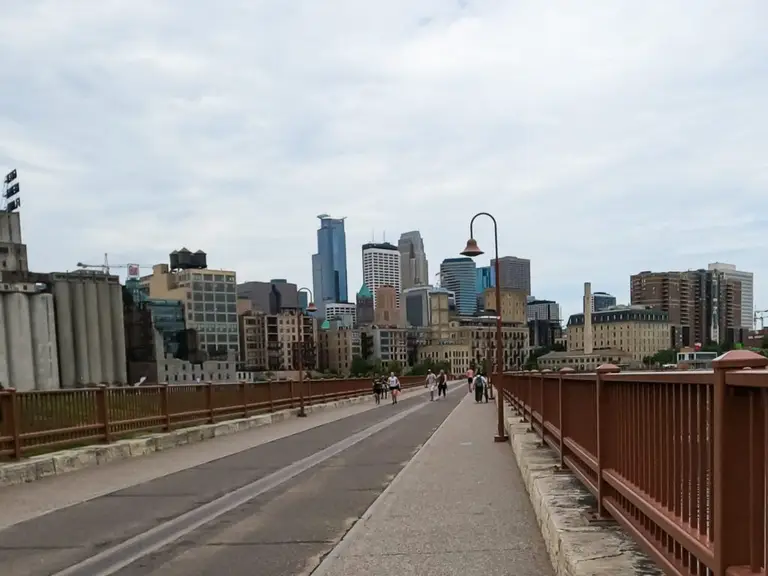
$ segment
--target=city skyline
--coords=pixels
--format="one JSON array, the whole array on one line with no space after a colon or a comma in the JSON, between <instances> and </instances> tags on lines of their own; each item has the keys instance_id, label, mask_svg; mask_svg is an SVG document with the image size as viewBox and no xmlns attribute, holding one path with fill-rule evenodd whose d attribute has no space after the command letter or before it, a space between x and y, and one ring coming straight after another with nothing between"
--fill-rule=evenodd
<instances>
[{"instance_id":1,"label":"city skyline","mask_svg":"<svg viewBox=\"0 0 768 576\"><path fill-rule=\"evenodd\" d=\"M386 230L393 243L403 231L420 230L433 266L463 249L473 213L488 209L498 220L499 253L529 258L534 265L532 293L561 301L565 312L579 310L581 280L588 274L595 287L628 301L626 277L642 269L678 270L723 260L755 274L754 304L768 309L768 277L764 161L754 152L768 145L768 118L759 113L768 94L768 79L761 72L768 50L768 39L759 25L768 17L768 4L746 3L723 10L693 10L658 0L611 9L560 2L555 10L536 4L419 1L414 3L332 4L326 12L290 10L283 6L223 6L212 21L208 10L171 0L164 11L145 3L105 5L102 10L80 13L58 4L30 0L1 7L3 69L13 88L0 95L0 169L20 171L26 241L40 270L74 269L77 262L100 262L105 252L117 263L153 264L175 246L205 246L219 268L236 270L243 279L285 278L312 288L311 254L317 252L311 222L319 210L347 218L348 291L360 284L362 273L351 264L372 230ZM485 216L474 223L477 240L486 254L493 254L493 226ZM274 49L294 37L291 50ZM543 44L538 31L551 31ZM643 37L642 47L626 40Z\"/></svg>"}]
</instances>

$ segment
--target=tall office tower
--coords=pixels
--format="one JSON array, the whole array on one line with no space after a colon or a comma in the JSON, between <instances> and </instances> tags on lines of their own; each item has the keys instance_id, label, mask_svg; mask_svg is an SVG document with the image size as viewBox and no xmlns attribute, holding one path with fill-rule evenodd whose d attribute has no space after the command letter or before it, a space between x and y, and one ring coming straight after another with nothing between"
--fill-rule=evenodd
<instances>
[{"instance_id":1,"label":"tall office tower","mask_svg":"<svg viewBox=\"0 0 768 576\"><path fill-rule=\"evenodd\" d=\"M476 264L471 258L465 257L449 258L442 261L440 269L441 286L446 289L455 293L456 309L458 314L464 316L474 315L477 310Z\"/></svg>"},{"instance_id":2,"label":"tall office tower","mask_svg":"<svg viewBox=\"0 0 768 576\"><path fill-rule=\"evenodd\" d=\"M326 214L322 214L317 217L320 221L320 227L317 231L317 253L312 256L313 280L313 295L318 311L318 316L324 316L324 304L330 302L342 303L348 301L345 218L335 219Z\"/></svg>"},{"instance_id":3,"label":"tall office tower","mask_svg":"<svg viewBox=\"0 0 768 576\"><path fill-rule=\"evenodd\" d=\"M397 307L400 307L401 281L400 253L394 245L385 242L383 243L367 243L362 246L363 278L364 283L373 293L374 310L377 305L377 289L381 286L390 286L395 289Z\"/></svg>"},{"instance_id":4,"label":"tall office tower","mask_svg":"<svg viewBox=\"0 0 768 576\"><path fill-rule=\"evenodd\" d=\"M741 319L740 317L741 328L752 329L754 320L754 276L752 272L738 271L735 265L717 262L708 264L708 270L720 272L726 280L732 280L740 282L741 286Z\"/></svg>"},{"instance_id":5,"label":"tall office tower","mask_svg":"<svg viewBox=\"0 0 768 576\"><path fill-rule=\"evenodd\" d=\"M499 283L501 288L506 288L523 291L529 296L531 293L531 281L530 260L511 256L499 257L499 265L500 269L499 274ZM491 259L491 268L495 267L495 259Z\"/></svg>"},{"instance_id":6,"label":"tall office tower","mask_svg":"<svg viewBox=\"0 0 768 576\"><path fill-rule=\"evenodd\" d=\"M398 249L400 253L401 271L401 289L404 290L417 286L429 285L429 279L428 262L425 254L423 240L419 231L410 231L402 234L398 242Z\"/></svg>"},{"instance_id":7,"label":"tall office tower","mask_svg":"<svg viewBox=\"0 0 768 576\"><path fill-rule=\"evenodd\" d=\"M616 297L612 295L605 292L594 292L592 295L592 312L599 312L615 306L616 306L617 302Z\"/></svg>"}]
</instances>

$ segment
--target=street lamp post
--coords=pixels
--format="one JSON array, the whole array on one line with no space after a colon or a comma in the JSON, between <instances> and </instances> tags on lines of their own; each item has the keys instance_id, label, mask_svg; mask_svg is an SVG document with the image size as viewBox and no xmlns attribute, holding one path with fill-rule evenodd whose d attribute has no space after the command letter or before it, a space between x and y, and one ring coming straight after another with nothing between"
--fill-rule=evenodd
<instances>
[{"instance_id":1,"label":"street lamp post","mask_svg":"<svg viewBox=\"0 0 768 576\"><path fill-rule=\"evenodd\" d=\"M470 238L461 254L472 258L485 254L479 247L474 237L473 226L476 219L480 216L487 216L492 220L494 229L495 262L494 266L495 274L496 322L496 367L494 378L497 391L497 433L493 440L497 442L504 442L508 440L504 425L503 363L503 335L501 309L500 270L498 243L498 231L497 222L493 215L487 212L479 212L470 220Z\"/></svg>"},{"instance_id":2,"label":"street lamp post","mask_svg":"<svg viewBox=\"0 0 768 576\"><path fill-rule=\"evenodd\" d=\"M304 395L304 312L299 306L299 324L298 347L298 360L299 378L300 406L297 417L306 417ZM306 311L313 314L317 309L313 301L313 295L310 289L304 287L298 289L297 294L305 290L309 296L309 302L307 306Z\"/></svg>"}]
</instances>

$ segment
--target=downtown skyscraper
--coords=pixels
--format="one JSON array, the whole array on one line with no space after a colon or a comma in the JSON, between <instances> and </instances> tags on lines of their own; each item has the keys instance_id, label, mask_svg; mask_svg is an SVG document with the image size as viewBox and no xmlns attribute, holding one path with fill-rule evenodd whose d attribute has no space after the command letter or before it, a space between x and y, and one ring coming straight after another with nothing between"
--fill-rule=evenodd
<instances>
[{"instance_id":1,"label":"downtown skyscraper","mask_svg":"<svg viewBox=\"0 0 768 576\"><path fill-rule=\"evenodd\" d=\"M313 282L313 294L318 311L318 315L324 317L325 305L329 303L343 303L348 302L348 292L346 250L345 218L335 219L326 214L318 215L320 227L317 231L317 253L312 256Z\"/></svg>"},{"instance_id":2,"label":"downtown skyscraper","mask_svg":"<svg viewBox=\"0 0 768 576\"><path fill-rule=\"evenodd\" d=\"M430 283L428 264L424 248L423 240L419 231L412 231L401 234L397 247L400 254L401 280L401 288L404 290L417 286L424 286Z\"/></svg>"}]
</instances>

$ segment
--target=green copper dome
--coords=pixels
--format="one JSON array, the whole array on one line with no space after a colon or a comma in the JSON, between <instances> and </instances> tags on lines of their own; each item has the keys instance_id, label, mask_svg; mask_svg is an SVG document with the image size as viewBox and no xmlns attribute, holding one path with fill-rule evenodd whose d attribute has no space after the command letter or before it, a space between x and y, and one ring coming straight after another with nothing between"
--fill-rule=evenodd
<instances>
[{"instance_id":1,"label":"green copper dome","mask_svg":"<svg viewBox=\"0 0 768 576\"><path fill-rule=\"evenodd\" d=\"M361 297L369 298L373 298L373 295L371 291L368 286L364 283L363 283L357 295Z\"/></svg>"},{"instance_id":2,"label":"green copper dome","mask_svg":"<svg viewBox=\"0 0 768 576\"><path fill-rule=\"evenodd\" d=\"M321 329L325 330L329 330L331 327L330 323L328 320L324 320L326 321L323 321L320 327Z\"/></svg>"}]
</instances>

